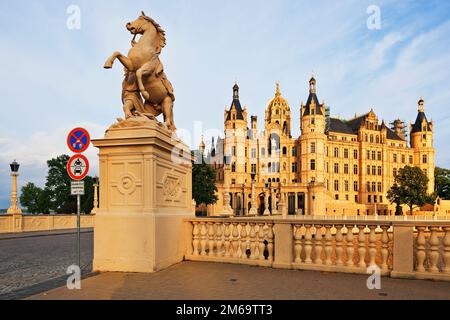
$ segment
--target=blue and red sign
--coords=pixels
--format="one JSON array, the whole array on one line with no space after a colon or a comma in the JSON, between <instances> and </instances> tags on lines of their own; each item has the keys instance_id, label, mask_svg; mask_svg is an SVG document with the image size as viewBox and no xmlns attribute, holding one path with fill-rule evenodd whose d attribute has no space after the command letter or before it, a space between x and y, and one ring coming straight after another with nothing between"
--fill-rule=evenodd
<instances>
[{"instance_id":1,"label":"blue and red sign","mask_svg":"<svg viewBox=\"0 0 450 320\"><path fill-rule=\"evenodd\" d=\"M72 156L68 162L67 165L67 171L72 180L79 181L84 179L87 175L89 171L89 164L88 160L85 156L80 154L75 154L77 155Z\"/></svg>"},{"instance_id":2,"label":"blue and red sign","mask_svg":"<svg viewBox=\"0 0 450 320\"><path fill-rule=\"evenodd\" d=\"M67 138L67 144L70 150L75 153L81 153L85 151L89 146L90 142L90 136L88 132L88 131L83 128L74 128L69 134Z\"/></svg>"}]
</instances>

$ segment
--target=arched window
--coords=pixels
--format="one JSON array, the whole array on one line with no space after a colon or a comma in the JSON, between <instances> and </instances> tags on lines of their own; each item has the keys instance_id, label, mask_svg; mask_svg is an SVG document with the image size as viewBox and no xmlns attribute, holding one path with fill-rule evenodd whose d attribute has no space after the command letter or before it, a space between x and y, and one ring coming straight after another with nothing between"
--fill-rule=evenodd
<instances>
[{"instance_id":1,"label":"arched window","mask_svg":"<svg viewBox=\"0 0 450 320\"><path fill-rule=\"evenodd\" d=\"M283 132L286 136L288 134L288 130L287 123L286 120L283 124Z\"/></svg>"},{"instance_id":2,"label":"arched window","mask_svg":"<svg viewBox=\"0 0 450 320\"><path fill-rule=\"evenodd\" d=\"M287 154L287 148L285 147L283 147L283 155L286 156Z\"/></svg>"},{"instance_id":3,"label":"arched window","mask_svg":"<svg viewBox=\"0 0 450 320\"><path fill-rule=\"evenodd\" d=\"M370 135L370 143L373 143L374 141L373 135Z\"/></svg>"},{"instance_id":4,"label":"arched window","mask_svg":"<svg viewBox=\"0 0 450 320\"><path fill-rule=\"evenodd\" d=\"M378 135L376 137L376 143L379 143L380 141L380 139Z\"/></svg>"}]
</instances>

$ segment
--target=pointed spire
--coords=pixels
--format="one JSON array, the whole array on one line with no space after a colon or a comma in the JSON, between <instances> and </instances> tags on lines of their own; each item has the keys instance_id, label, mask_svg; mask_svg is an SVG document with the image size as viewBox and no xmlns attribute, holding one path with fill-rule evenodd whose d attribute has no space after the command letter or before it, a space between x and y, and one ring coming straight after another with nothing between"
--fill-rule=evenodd
<instances>
[{"instance_id":1,"label":"pointed spire","mask_svg":"<svg viewBox=\"0 0 450 320\"><path fill-rule=\"evenodd\" d=\"M280 83L278 80L276 83L276 91L275 96L278 97L281 95L280 87Z\"/></svg>"},{"instance_id":2,"label":"pointed spire","mask_svg":"<svg viewBox=\"0 0 450 320\"><path fill-rule=\"evenodd\" d=\"M204 140L204 136L202 134L201 139L201 141L199 147L199 149L202 155L203 155L206 147Z\"/></svg>"},{"instance_id":3,"label":"pointed spire","mask_svg":"<svg viewBox=\"0 0 450 320\"><path fill-rule=\"evenodd\" d=\"M233 99L239 99L239 87L237 83L237 81L235 81L235 85L233 87Z\"/></svg>"}]
</instances>

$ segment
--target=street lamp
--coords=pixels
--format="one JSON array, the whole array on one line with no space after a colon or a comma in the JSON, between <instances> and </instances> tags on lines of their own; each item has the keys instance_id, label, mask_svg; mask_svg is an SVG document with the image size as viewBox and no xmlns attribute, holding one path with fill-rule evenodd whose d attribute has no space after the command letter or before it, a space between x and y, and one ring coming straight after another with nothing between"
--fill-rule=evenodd
<instances>
[{"instance_id":1,"label":"street lamp","mask_svg":"<svg viewBox=\"0 0 450 320\"><path fill-rule=\"evenodd\" d=\"M94 176L96 177L93 177L94 197L93 209L92 209L91 213L95 214L96 212L97 214L97 210L99 206L98 199L98 194L99 180L98 176Z\"/></svg>"},{"instance_id":2,"label":"street lamp","mask_svg":"<svg viewBox=\"0 0 450 320\"><path fill-rule=\"evenodd\" d=\"M22 214L22 210L18 207L18 203L17 182L17 178L19 174L18 173L20 165L19 164L15 159L10 165L11 170L12 184L11 201L11 205L9 209L7 211L8 214Z\"/></svg>"}]
</instances>

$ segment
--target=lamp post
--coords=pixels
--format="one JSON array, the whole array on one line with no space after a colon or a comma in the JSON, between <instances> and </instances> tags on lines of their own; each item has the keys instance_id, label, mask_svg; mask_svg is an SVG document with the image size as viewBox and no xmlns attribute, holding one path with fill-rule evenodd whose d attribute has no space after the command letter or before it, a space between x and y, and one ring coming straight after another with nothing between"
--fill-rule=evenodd
<instances>
[{"instance_id":1,"label":"lamp post","mask_svg":"<svg viewBox=\"0 0 450 320\"><path fill-rule=\"evenodd\" d=\"M22 210L18 207L18 203L17 182L17 178L19 174L18 173L20 165L14 160L10 165L11 170L12 182L11 202L11 206L10 207L7 211L8 214L22 214Z\"/></svg>"},{"instance_id":2,"label":"lamp post","mask_svg":"<svg viewBox=\"0 0 450 320\"><path fill-rule=\"evenodd\" d=\"M98 197L98 195L99 179L96 175L93 179L94 197L93 209L92 209L91 213L95 214L96 213L99 206Z\"/></svg>"},{"instance_id":3,"label":"lamp post","mask_svg":"<svg viewBox=\"0 0 450 320\"><path fill-rule=\"evenodd\" d=\"M256 174L257 173L253 172L251 174L251 208L249 211L249 215L257 215L256 203L255 184L255 178Z\"/></svg>"}]
</instances>

